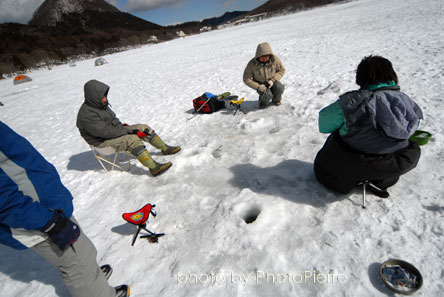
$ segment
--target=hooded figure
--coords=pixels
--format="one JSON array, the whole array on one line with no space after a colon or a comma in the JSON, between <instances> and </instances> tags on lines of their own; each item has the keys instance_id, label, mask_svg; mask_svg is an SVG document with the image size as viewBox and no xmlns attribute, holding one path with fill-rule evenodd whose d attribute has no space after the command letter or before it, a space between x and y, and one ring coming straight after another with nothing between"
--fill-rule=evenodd
<instances>
[{"instance_id":1,"label":"hooded figure","mask_svg":"<svg viewBox=\"0 0 444 297\"><path fill-rule=\"evenodd\" d=\"M418 105L404 93L399 90L398 79L390 61L378 56L370 56L364 58L358 66L356 77L356 82L362 88L344 94L335 102L321 110L319 114L319 129L321 133L331 133L323 147L318 153L314 162L314 170L317 180L328 188L346 194L359 184L363 182L370 182L369 190L380 197L387 198L389 194L386 189L396 183L401 175L416 167L420 156L420 147L408 139L415 132L423 115Z\"/></svg>"},{"instance_id":2,"label":"hooded figure","mask_svg":"<svg viewBox=\"0 0 444 297\"><path fill-rule=\"evenodd\" d=\"M164 164L158 163L152 159L143 142L144 141L149 143L160 150L165 155L175 154L181 150L180 146L173 147L165 144L159 136L146 124L127 125L122 123L116 116L114 112L110 109L107 98L109 90L109 86L96 80L89 80L84 87L84 92L85 100L78 113L76 124L81 135L88 144L98 148L111 147L118 151L126 151L137 157L140 162L149 169L152 175L156 176L167 170L173 165L170 161Z\"/></svg>"},{"instance_id":3,"label":"hooded figure","mask_svg":"<svg viewBox=\"0 0 444 297\"><path fill-rule=\"evenodd\" d=\"M276 106L281 104L282 95L284 91L284 85L280 81L285 73L285 68L279 58L275 55L274 55L270 46L266 41L257 46L256 54L254 58L250 60L245 69L243 75L243 80L246 85L258 92L259 96L259 107L264 109L271 100Z\"/></svg>"},{"instance_id":4,"label":"hooded figure","mask_svg":"<svg viewBox=\"0 0 444 297\"><path fill-rule=\"evenodd\" d=\"M106 98L110 87L100 81L92 80L85 84L84 89L85 100L78 113L77 124L81 135L87 143L93 146L98 146L106 140L126 135L131 133L131 131L128 127L123 125L112 110L108 106L108 100L102 100Z\"/></svg>"}]
</instances>

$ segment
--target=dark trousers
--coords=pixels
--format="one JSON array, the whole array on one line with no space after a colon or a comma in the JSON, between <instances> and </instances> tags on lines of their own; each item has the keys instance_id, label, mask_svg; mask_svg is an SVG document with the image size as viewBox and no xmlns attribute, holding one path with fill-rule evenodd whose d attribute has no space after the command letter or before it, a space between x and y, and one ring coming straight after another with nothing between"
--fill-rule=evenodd
<instances>
[{"instance_id":1,"label":"dark trousers","mask_svg":"<svg viewBox=\"0 0 444 297\"><path fill-rule=\"evenodd\" d=\"M284 85L278 81L276 82L275 82L271 88L267 89L267 90L264 95L264 93L258 91L259 96L259 100L262 104L267 105L271 100L274 104L276 102L280 102L282 98L282 95L284 91Z\"/></svg>"},{"instance_id":2,"label":"dark trousers","mask_svg":"<svg viewBox=\"0 0 444 297\"><path fill-rule=\"evenodd\" d=\"M361 182L368 180L377 186L384 189L393 185L398 181L400 176L415 168L419 160L421 152L419 146L415 143L410 141L408 147L391 154L377 155L366 154L353 149L341 140L338 131L329 136L324 145L317 155L314 162L314 172L318 181L326 187L340 193L347 194Z\"/></svg>"}]
</instances>

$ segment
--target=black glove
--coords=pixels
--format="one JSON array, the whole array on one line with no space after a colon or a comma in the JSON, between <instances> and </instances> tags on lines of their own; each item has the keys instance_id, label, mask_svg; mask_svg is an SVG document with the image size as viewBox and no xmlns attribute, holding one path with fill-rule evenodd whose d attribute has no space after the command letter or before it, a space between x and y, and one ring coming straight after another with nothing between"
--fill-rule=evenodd
<instances>
[{"instance_id":1,"label":"black glove","mask_svg":"<svg viewBox=\"0 0 444 297\"><path fill-rule=\"evenodd\" d=\"M54 215L42 229L43 232L47 233L50 238L55 242L62 251L66 250L71 245L77 240L80 235L80 227L76 224L70 220L63 214L63 210L59 209L54 212Z\"/></svg>"}]
</instances>

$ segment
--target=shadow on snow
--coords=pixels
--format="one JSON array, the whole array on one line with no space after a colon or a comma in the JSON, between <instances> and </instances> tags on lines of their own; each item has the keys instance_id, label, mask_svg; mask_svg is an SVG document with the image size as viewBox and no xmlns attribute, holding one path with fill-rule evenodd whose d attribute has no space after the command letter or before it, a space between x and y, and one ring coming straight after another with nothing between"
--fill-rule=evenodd
<instances>
[{"instance_id":1,"label":"shadow on snow","mask_svg":"<svg viewBox=\"0 0 444 297\"><path fill-rule=\"evenodd\" d=\"M256 193L280 197L295 203L299 203L308 204L317 207L322 207L329 203L339 201L347 198L347 196L336 194L328 190L318 183L314 175L312 163L296 160L285 160L275 166L264 168L249 164L241 164L231 167L230 170L234 175L230 181L231 185L240 189L247 188Z\"/></svg>"},{"instance_id":2,"label":"shadow on snow","mask_svg":"<svg viewBox=\"0 0 444 297\"><path fill-rule=\"evenodd\" d=\"M95 157L92 151L86 151L70 157L67 167L68 170L82 171L101 171L105 173L102 167L98 161ZM148 169L139 168L139 167L132 165L129 173L135 175L146 175L150 176ZM130 158L130 162L134 163L134 158ZM122 171L117 168L115 168L114 171ZM105 166L109 169L110 165L106 164ZM127 167L127 164L124 164L123 167ZM151 155L161 155L154 153Z\"/></svg>"},{"instance_id":3,"label":"shadow on snow","mask_svg":"<svg viewBox=\"0 0 444 297\"><path fill-rule=\"evenodd\" d=\"M22 250L17 250L0 244L0 253L2 257L0 268L0 273L7 275L13 280L28 284L34 281L53 286L55 289L55 294L60 297L69 297L70 295L63 282L58 269L36 253L30 249Z\"/></svg>"}]
</instances>

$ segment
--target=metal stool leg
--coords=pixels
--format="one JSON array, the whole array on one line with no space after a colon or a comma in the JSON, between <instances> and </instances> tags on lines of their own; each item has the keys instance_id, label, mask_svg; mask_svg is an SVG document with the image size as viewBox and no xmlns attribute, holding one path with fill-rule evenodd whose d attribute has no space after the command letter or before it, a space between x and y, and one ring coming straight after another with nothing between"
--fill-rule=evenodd
<instances>
[{"instance_id":1,"label":"metal stool leg","mask_svg":"<svg viewBox=\"0 0 444 297\"><path fill-rule=\"evenodd\" d=\"M366 207L366 188L368 181L364 181L366 182L363 182L363 193L362 200L363 198L362 207L364 210Z\"/></svg>"}]
</instances>

